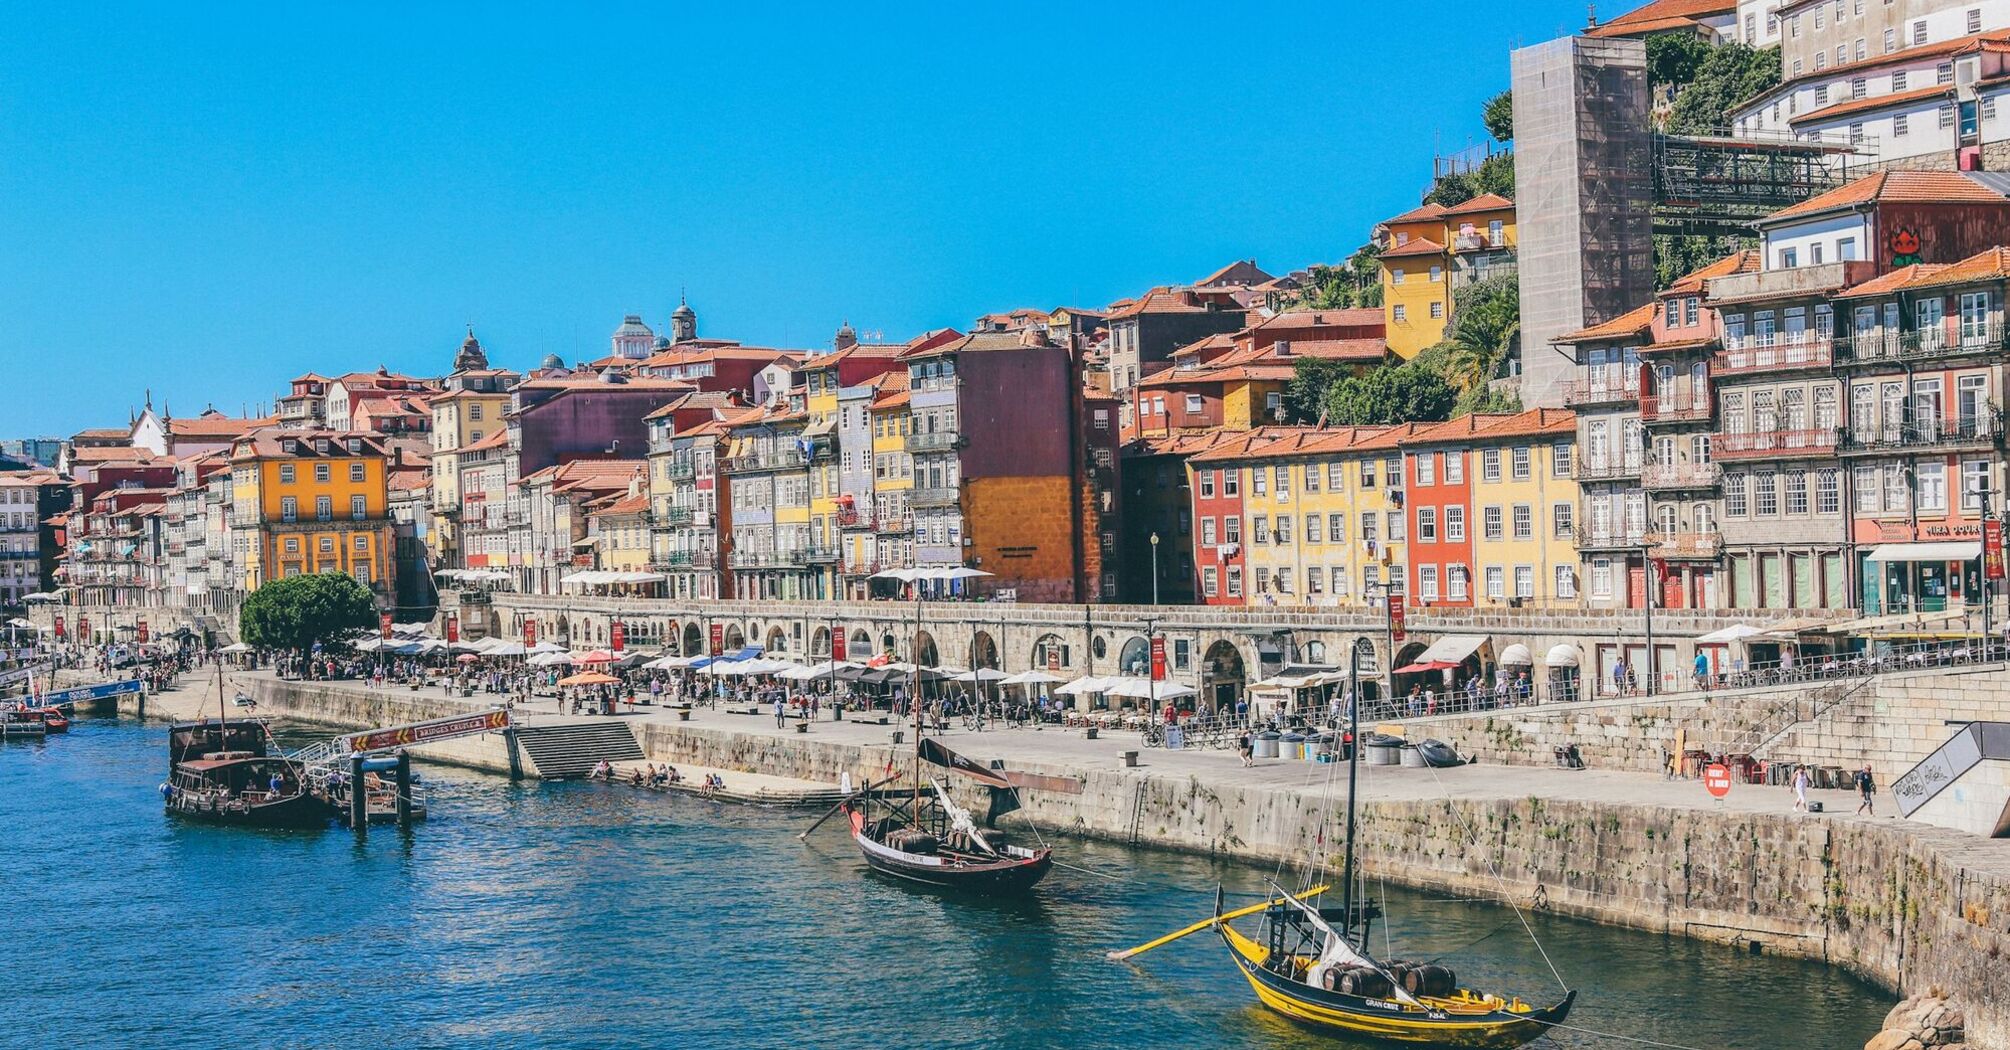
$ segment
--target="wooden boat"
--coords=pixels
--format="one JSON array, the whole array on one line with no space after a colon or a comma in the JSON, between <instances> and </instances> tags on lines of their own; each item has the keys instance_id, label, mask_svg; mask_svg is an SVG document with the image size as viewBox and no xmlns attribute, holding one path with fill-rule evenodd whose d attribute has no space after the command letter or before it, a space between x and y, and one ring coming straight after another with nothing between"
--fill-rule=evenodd
<instances>
[{"instance_id":1,"label":"wooden boat","mask_svg":"<svg viewBox=\"0 0 2010 1050\"><path fill-rule=\"evenodd\" d=\"M849 801L842 805L854 837L870 869L888 876L928 886L987 895L1007 895L1027 891L1052 869L1051 850L1019 847L979 830L967 810L954 804L939 781L931 783L935 802L887 802L883 815L872 815L869 801Z\"/></svg>"},{"instance_id":2,"label":"wooden boat","mask_svg":"<svg viewBox=\"0 0 2010 1050\"><path fill-rule=\"evenodd\" d=\"M219 719L174 724L169 730L168 777L160 786L166 812L171 816L224 825L255 827L324 827L332 815L326 802L310 791L303 768L285 756L269 752L270 733L263 719L230 720L222 711L222 679L219 665Z\"/></svg>"}]
</instances>

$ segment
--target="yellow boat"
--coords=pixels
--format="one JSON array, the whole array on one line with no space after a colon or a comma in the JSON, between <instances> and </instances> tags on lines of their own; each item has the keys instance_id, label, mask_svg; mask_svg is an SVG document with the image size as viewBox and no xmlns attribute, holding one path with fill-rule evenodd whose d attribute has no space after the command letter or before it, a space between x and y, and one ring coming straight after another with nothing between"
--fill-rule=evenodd
<instances>
[{"instance_id":1,"label":"yellow boat","mask_svg":"<svg viewBox=\"0 0 2010 1050\"><path fill-rule=\"evenodd\" d=\"M1264 910L1264 944L1231 927L1217 900L1215 925L1236 964L1264 1006L1301 1025L1315 1030L1420 1046L1510 1048L1530 1042L1565 1020L1574 1002L1576 991L1566 991L1562 1000L1547 1009L1458 986L1454 972L1441 966L1378 962L1327 922L1328 915L1291 895L1283 893Z\"/></svg>"}]
</instances>

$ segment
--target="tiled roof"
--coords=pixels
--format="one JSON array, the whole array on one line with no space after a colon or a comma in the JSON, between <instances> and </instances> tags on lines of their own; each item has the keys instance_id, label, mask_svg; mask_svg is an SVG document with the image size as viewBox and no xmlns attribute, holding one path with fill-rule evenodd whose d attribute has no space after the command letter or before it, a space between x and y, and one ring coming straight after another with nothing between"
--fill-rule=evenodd
<instances>
[{"instance_id":1,"label":"tiled roof","mask_svg":"<svg viewBox=\"0 0 2010 1050\"><path fill-rule=\"evenodd\" d=\"M508 433L506 428L499 427L476 442L463 446L455 451L461 453L468 453L487 450L506 446Z\"/></svg>"},{"instance_id":2,"label":"tiled roof","mask_svg":"<svg viewBox=\"0 0 2010 1050\"><path fill-rule=\"evenodd\" d=\"M1891 293L1897 291L1947 286L1985 281L2010 279L2010 248L1996 247L1950 264L1919 264L1894 271L1839 292L1838 298L1852 298Z\"/></svg>"},{"instance_id":3,"label":"tiled roof","mask_svg":"<svg viewBox=\"0 0 2010 1050\"><path fill-rule=\"evenodd\" d=\"M1201 313L1210 310L1189 289L1160 286L1152 289L1142 296L1119 309L1113 305L1109 316L1112 320L1135 316L1145 313Z\"/></svg>"},{"instance_id":4,"label":"tiled roof","mask_svg":"<svg viewBox=\"0 0 2010 1050\"><path fill-rule=\"evenodd\" d=\"M1607 321L1552 339L1553 343L1572 343L1614 338L1621 338L1648 330L1651 326L1658 303L1649 303Z\"/></svg>"},{"instance_id":5,"label":"tiled roof","mask_svg":"<svg viewBox=\"0 0 2010 1050\"><path fill-rule=\"evenodd\" d=\"M1393 217L1383 220L1383 224L1389 224L1428 221L1442 217L1447 209L1442 205L1435 202L1427 202L1415 208Z\"/></svg>"},{"instance_id":6,"label":"tiled roof","mask_svg":"<svg viewBox=\"0 0 2010 1050\"><path fill-rule=\"evenodd\" d=\"M1677 279L1663 294L1679 294L1702 291L1706 281L1712 278L1757 271L1761 268L1762 259L1758 249L1744 249L1709 264Z\"/></svg>"},{"instance_id":7,"label":"tiled roof","mask_svg":"<svg viewBox=\"0 0 2010 1050\"><path fill-rule=\"evenodd\" d=\"M1483 429L1478 436L1482 440L1490 439L1557 434L1574 434L1576 427L1576 415L1573 411L1562 409L1538 408L1507 416L1496 423Z\"/></svg>"},{"instance_id":8,"label":"tiled roof","mask_svg":"<svg viewBox=\"0 0 2010 1050\"><path fill-rule=\"evenodd\" d=\"M1384 318L1380 307L1362 307L1325 310L1299 310L1280 312L1250 327L1249 331L1259 331L1287 327L1356 326L1378 326L1384 324Z\"/></svg>"},{"instance_id":9,"label":"tiled roof","mask_svg":"<svg viewBox=\"0 0 2010 1050\"><path fill-rule=\"evenodd\" d=\"M1822 122L1850 115L1880 110L1888 107L1940 97L1951 97L1954 90L1953 85L1935 85L1894 93L1867 96L1860 99L1848 99L1826 107L1793 117L1787 123L1793 127Z\"/></svg>"},{"instance_id":10,"label":"tiled roof","mask_svg":"<svg viewBox=\"0 0 2010 1050\"><path fill-rule=\"evenodd\" d=\"M673 415L678 412L706 408L717 410L737 405L737 391L693 391L645 415L644 419L656 419Z\"/></svg>"},{"instance_id":11,"label":"tiled roof","mask_svg":"<svg viewBox=\"0 0 2010 1050\"><path fill-rule=\"evenodd\" d=\"M1731 107L1733 112L1746 110L1763 99L1800 84L1819 80L1833 82L1838 79L1891 66L1905 65L1925 59L1951 55L1970 50L1992 49L2010 39L2010 31L1993 30L1984 33L1919 45L1853 62L1830 66L1822 70L1810 70L1799 76L1791 76L1762 92Z\"/></svg>"},{"instance_id":12,"label":"tiled roof","mask_svg":"<svg viewBox=\"0 0 2010 1050\"><path fill-rule=\"evenodd\" d=\"M1483 193L1467 201L1449 208L1442 213L1445 217L1503 210L1513 210L1516 204L1507 198L1495 193Z\"/></svg>"},{"instance_id":13,"label":"tiled roof","mask_svg":"<svg viewBox=\"0 0 2010 1050\"><path fill-rule=\"evenodd\" d=\"M1824 213L1875 202L1954 203L2005 203L2006 196L1959 172L1897 170L1877 172L1772 214L1761 221L1762 225L1774 224L1783 220Z\"/></svg>"},{"instance_id":14,"label":"tiled roof","mask_svg":"<svg viewBox=\"0 0 2010 1050\"><path fill-rule=\"evenodd\" d=\"M73 436L73 441L103 440L128 440L131 435L131 427L120 428L93 428L80 431Z\"/></svg>"},{"instance_id":15,"label":"tiled roof","mask_svg":"<svg viewBox=\"0 0 2010 1050\"><path fill-rule=\"evenodd\" d=\"M1363 338L1359 339L1335 339L1289 340L1290 350L1289 358L1305 357L1326 360L1351 361L1377 361L1385 357L1389 349L1386 340L1379 338Z\"/></svg>"},{"instance_id":16,"label":"tiled roof","mask_svg":"<svg viewBox=\"0 0 2010 1050\"><path fill-rule=\"evenodd\" d=\"M354 456L389 456L384 437L371 432L355 431L263 429L249 433L236 441L231 450L233 460L261 458L312 458L319 457L346 458ZM347 443L352 440L360 442L361 452L349 452ZM325 453L318 450L317 442L324 439L329 443Z\"/></svg>"},{"instance_id":17,"label":"tiled roof","mask_svg":"<svg viewBox=\"0 0 2010 1050\"><path fill-rule=\"evenodd\" d=\"M168 433L178 437L233 437L260 427L273 425L277 420L269 417L257 418L234 418L212 411L193 418L173 418L168 421Z\"/></svg>"},{"instance_id":18,"label":"tiled roof","mask_svg":"<svg viewBox=\"0 0 2010 1050\"><path fill-rule=\"evenodd\" d=\"M645 492L620 498L596 510L595 514L608 516L641 513L649 508L651 497Z\"/></svg>"},{"instance_id":19,"label":"tiled roof","mask_svg":"<svg viewBox=\"0 0 2010 1050\"><path fill-rule=\"evenodd\" d=\"M1699 23L1702 18L1734 14L1737 8L1736 0L1655 0L1645 5L1602 24L1584 30L1584 35L1592 37L1618 37L1677 28Z\"/></svg>"},{"instance_id":20,"label":"tiled roof","mask_svg":"<svg viewBox=\"0 0 2010 1050\"><path fill-rule=\"evenodd\" d=\"M1470 413L1445 422L1425 425L1422 429L1400 442L1404 445L1464 441L1477 435L1512 418L1507 414Z\"/></svg>"},{"instance_id":21,"label":"tiled roof","mask_svg":"<svg viewBox=\"0 0 2010 1050\"><path fill-rule=\"evenodd\" d=\"M1401 246L1392 246L1380 253L1379 258L1384 259L1443 255L1446 250L1445 246L1428 238L1414 237Z\"/></svg>"},{"instance_id":22,"label":"tiled roof","mask_svg":"<svg viewBox=\"0 0 2010 1050\"><path fill-rule=\"evenodd\" d=\"M394 470L387 474L387 488L392 491L414 491L430 488L430 480L424 470Z\"/></svg>"},{"instance_id":23,"label":"tiled roof","mask_svg":"<svg viewBox=\"0 0 2010 1050\"><path fill-rule=\"evenodd\" d=\"M158 457L149 450L130 447L86 447L74 447L71 451L71 462L94 464L123 463L150 463L160 459L165 461L165 457Z\"/></svg>"}]
</instances>

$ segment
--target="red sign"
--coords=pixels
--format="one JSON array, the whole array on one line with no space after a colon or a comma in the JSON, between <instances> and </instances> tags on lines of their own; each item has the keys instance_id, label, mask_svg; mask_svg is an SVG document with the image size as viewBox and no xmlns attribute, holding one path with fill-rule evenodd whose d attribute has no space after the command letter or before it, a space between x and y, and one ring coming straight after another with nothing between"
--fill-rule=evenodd
<instances>
[{"instance_id":1,"label":"red sign","mask_svg":"<svg viewBox=\"0 0 2010 1050\"><path fill-rule=\"evenodd\" d=\"M54 617L54 631L55 637L59 640L66 640L66 620L63 615L59 614Z\"/></svg>"},{"instance_id":2,"label":"red sign","mask_svg":"<svg viewBox=\"0 0 2010 1050\"><path fill-rule=\"evenodd\" d=\"M146 644L149 640L149 625L146 620L137 621L136 628L136 639L139 644Z\"/></svg>"},{"instance_id":3,"label":"red sign","mask_svg":"<svg viewBox=\"0 0 2010 1050\"><path fill-rule=\"evenodd\" d=\"M1391 591L1386 599L1391 638L1395 642L1405 641L1405 620L1406 610L1403 593Z\"/></svg>"},{"instance_id":4,"label":"red sign","mask_svg":"<svg viewBox=\"0 0 2010 1050\"><path fill-rule=\"evenodd\" d=\"M365 752L423 743L428 741L507 729L510 725L510 714L503 709L484 713L448 718L405 726L373 731L348 737L346 742L351 752Z\"/></svg>"},{"instance_id":5,"label":"red sign","mask_svg":"<svg viewBox=\"0 0 2010 1050\"><path fill-rule=\"evenodd\" d=\"M384 612L380 614L380 638L386 640L390 639L392 635L393 618L391 612Z\"/></svg>"},{"instance_id":6,"label":"red sign","mask_svg":"<svg viewBox=\"0 0 2010 1050\"><path fill-rule=\"evenodd\" d=\"M847 640L844 632L840 631L831 635L830 658L834 661L844 661L847 656Z\"/></svg>"},{"instance_id":7,"label":"red sign","mask_svg":"<svg viewBox=\"0 0 2010 1050\"><path fill-rule=\"evenodd\" d=\"M610 632L610 648L612 652L620 653L625 648L625 626L623 622L617 620L612 622Z\"/></svg>"},{"instance_id":8,"label":"red sign","mask_svg":"<svg viewBox=\"0 0 2010 1050\"><path fill-rule=\"evenodd\" d=\"M1986 579L1995 580L2005 578L2006 572L2003 544L2003 523L1996 519L1985 519L1982 524L1984 574Z\"/></svg>"},{"instance_id":9,"label":"red sign","mask_svg":"<svg viewBox=\"0 0 2010 1050\"><path fill-rule=\"evenodd\" d=\"M723 624L714 623L709 626L709 655L716 657L723 654Z\"/></svg>"},{"instance_id":10,"label":"red sign","mask_svg":"<svg viewBox=\"0 0 2010 1050\"><path fill-rule=\"evenodd\" d=\"M523 623L523 643L527 649L533 647L537 644L537 631L535 619L527 619Z\"/></svg>"},{"instance_id":11,"label":"red sign","mask_svg":"<svg viewBox=\"0 0 2010 1050\"><path fill-rule=\"evenodd\" d=\"M1061 667L1061 653L1058 645L1048 645L1046 650L1047 656L1047 670L1051 673L1058 672Z\"/></svg>"},{"instance_id":12,"label":"red sign","mask_svg":"<svg viewBox=\"0 0 2010 1050\"><path fill-rule=\"evenodd\" d=\"M1160 682L1166 678L1166 659L1165 642L1163 638L1154 636L1150 642L1151 680Z\"/></svg>"},{"instance_id":13,"label":"red sign","mask_svg":"<svg viewBox=\"0 0 2010 1050\"><path fill-rule=\"evenodd\" d=\"M446 623L446 639L450 644L456 643L460 640L458 616L449 614Z\"/></svg>"},{"instance_id":14,"label":"red sign","mask_svg":"<svg viewBox=\"0 0 2010 1050\"><path fill-rule=\"evenodd\" d=\"M1720 799L1728 796L1732 785L1732 777L1729 768L1721 763L1713 763L1705 768L1703 777L1706 790L1713 796Z\"/></svg>"},{"instance_id":15,"label":"red sign","mask_svg":"<svg viewBox=\"0 0 2010 1050\"><path fill-rule=\"evenodd\" d=\"M91 624L88 617L79 615L77 623L77 632L79 639L88 641L91 636Z\"/></svg>"}]
</instances>

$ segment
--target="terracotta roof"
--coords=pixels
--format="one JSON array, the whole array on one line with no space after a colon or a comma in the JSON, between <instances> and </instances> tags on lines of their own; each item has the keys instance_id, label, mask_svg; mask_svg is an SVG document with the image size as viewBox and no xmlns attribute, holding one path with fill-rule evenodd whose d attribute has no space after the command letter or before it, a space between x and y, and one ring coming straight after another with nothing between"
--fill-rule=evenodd
<instances>
[{"instance_id":1,"label":"terracotta roof","mask_svg":"<svg viewBox=\"0 0 2010 1050\"><path fill-rule=\"evenodd\" d=\"M1574 434L1576 427L1576 415L1573 411L1562 409L1538 408L1507 416L1496 423L1483 429L1478 436L1483 439L1535 436L1550 434Z\"/></svg>"},{"instance_id":2,"label":"terracotta roof","mask_svg":"<svg viewBox=\"0 0 2010 1050\"><path fill-rule=\"evenodd\" d=\"M1194 283L1203 286L1213 284L1226 278L1232 271L1245 266L1255 271L1260 280L1269 280L1273 277L1259 268L1253 259L1233 261Z\"/></svg>"},{"instance_id":3,"label":"terracotta roof","mask_svg":"<svg viewBox=\"0 0 2010 1050\"><path fill-rule=\"evenodd\" d=\"M166 458L157 456L149 450L130 447L86 447L74 447L71 451L71 461L80 463L103 464L124 462L149 463Z\"/></svg>"},{"instance_id":4,"label":"terracotta roof","mask_svg":"<svg viewBox=\"0 0 2010 1050\"><path fill-rule=\"evenodd\" d=\"M1551 339L1552 343L1572 343L1624 337L1640 333L1650 328L1659 303L1648 303L1610 320Z\"/></svg>"},{"instance_id":5,"label":"terracotta roof","mask_svg":"<svg viewBox=\"0 0 2010 1050\"><path fill-rule=\"evenodd\" d=\"M1403 245L1390 247L1381 252L1379 258L1384 259L1443 255L1446 250L1445 246L1435 241L1421 237L1413 237Z\"/></svg>"},{"instance_id":6,"label":"terracotta roof","mask_svg":"<svg viewBox=\"0 0 2010 1050\"><path fill-rule=\"evenodd\" d=\"M1246 330L1255 331L1284 327L1359 326L1379 326L1385 323L1382 311L1379 307L1362 307L1325 310L1298 310L1281 312L1264 319Z\"/></svg>"},{"instance_id":7,"label":"terracotta roof","mask_svg":"<svg viewBox=\"0 0 2010 1050\"><path fill-rule=\"evenodd\" d=\"M1150 290L1142 296L1119 309L1113 304L1109 316L1112 320L1134 316L1145 313L1202 313L1211 310L1190 289L1161 286Z\"/></svg>"},{"instance_id":8,"label":"terracotta roof","mask_svg":"<svg viewBox=\"0 0 2010 1050\"><path fill-rule=\"evenodd\" d=\"M736 391L693 391L645 415L644 419L655 419L670 416L680 411L708 408L718 410L736 405Z\"/></svg>"},{"instance_id":9,"label":"terracotta roof","mask_svg":"<svg viewBox=\"0 0 2010 1050\"><path fill-rule=\"evenodd\" d=\"M1702 291L1706 281L1712 278L1757 271L1761 268L1762 258L1757 249L1744 249L1727 256L1679 278L1661 294L1682 294Z\"/></svg>"},{"instance_id":10,"label":"terracotta roof","mask_svg":"<svg viewBox=\"0 0 2010 1050\"><path fill-rule=\"evenodd\" d=\"M1713 336L1689 339L1655 342L1638 348L1637 353L1650 354L1668 352L1675 352L1705 348L1714 346L1718 341Z\"/></svg>"},{"instance_id":11,"label":"terracotta roof","mask_svg":"<svg viewBox=\"0 0 2010 1050\"><path fill-rule=\"evenodd\" d=\"M131 427L121 428L93 428L80 431L73 436L72 440L128 440L131 435Z\"/></svg>"},{"instance_id":12,"label":"terracotta roof","mask_svg":"<svg viewBox=\"0 0 2010 1050\"><path fill-rule=\"evenodd\" d=\"M424 470L394 470L387 474L387 488L392 491L412 491L425 489L430 486L430 480Z\"/></svg>"},{"instance_id":13,"label":"terracotta roof","mask_svg":"<svg viewBox=\"0 0 2010 1050\"><path fill-rule=\"evenodd\" d=\"M1737 7L1735 0L1655 0L1645 5L1602 24L1584 30L1583 35L1594 37L1620 37L1699 24L1701 19L1712 16L1734 14Z\"/></svg>"},{"instance_id":14,"label":"terracotta roof","mask_svg":"<svg viewBox=\"0 0 2010 1050\"><path fill-rule=\"evenodd\" d=\"M1506 197L1492 193L1483 193L1467 201L1449 208L1443 212L1443 216L1453 216L1501 210L1513 210L1516 204Z\"/></svg>"},{"instance_id":15,"label":"terracotta roof","mask_svg":"<svg viewBox=\"0 0 2010 1050\"><path fill-rule=\"evenodd\" d=\"M1788 219L1840 210L1870 203L1887 202L1942 203L2005 203L2006 196L1959 172L1897 170L1877 172L1767 216L1759 224L1769 225Z\"/></svg>"},{"instance_id":16,"label":"terracotta roof","mask_svg":"<svg viewBox=\"0 0 2010 1050\"><path fill-rule=\"evenodd\" d=\"M1830 82L1857 74L1891 66L1906 64L1924 59L1956 54L1969 49L1984 50L2010 40L2010 31L1993 30L1989 32L1920 45L1818 70L1810 70L1798 76L1791 76L1762 92L1733 106L1732 112L1748 110L1765 98L1804 83L1820 80Z\"/></svg>"},{"instance_id":17,"label":"terracotta roof","mask_svg":"<svg viewBox=\"0 0 2010 1050\"><path fill-rule=\"evenodd\" d=\"M678 390L688 391L695 389L689 381L648 377L630 377L621 382L605 382L597 375L574 375L529 380L519 385L518 390L547 390L576 391L585 389L661 391Z\"/></svg>"},{"instance_id":18,"label":"terracotta roof","mask_svg":"<svg viewBox=\"0 0 2010 1050\"><path fill-rule=\"evenodd\" d=\"M1383 224L1390 224L1426 221L1442 217L1447 210L1444 205L1433 202L1426 202L1418 207L1393 217L1383 220Z\"/></svg>"},{"instance_id":19,"label":"terracotta roof","mask_svg":"<svg viewBox=\"0 0 2010 1050\"><path fill-rule=\"evenodd\" d=\"M212 410L192 418L176 418L168 420L167 429L170 434L179 437L234 437L254 429L275 424L277 420L271 417L253 418L233 418Z\"/></svg>"},{"instance_id":20,"label":"terracotta roof","mask_svg":"<svg viewBox=\"0 0 2010 1050\"><path fill-rule=\"evenodd\" d=\"M1473 438L1492 427L1499 425L1513 417L1507 414L1470 413L1445 422L1433 424L1424 424L1422 429L1400 442L1403 446L1463 441Z\"/></svg>"},{"instance_id":21,"label":"terracotta roof","mask_svg":"<svg viewBox=\"0 0 2010 1050\"><path fill-rule=\"evenodd\" d=\"M499 427L477 441L454 450L458 453L468 453L487 450L506 446L508 434L506 427Z\"/></svg>"},{"instance_id":22,"label":"terracotta roof","mask_svg":"<svg viewBox=\"0 0 2010 1050\"><path fill-rule=\"evenodd\" d=\"M1936 85L1900 92L1869 96L1859 99L1850 99L1790 118L1787 124L1796 127L1860 113L1876 111L1887 107L1939 97L1951 97L1955 88L1952 84Z\"/></svg>"},{"instance_id":23,"label":"terracotta roof","mask_svg":"<svg viewBox=\"0 0 2010 1050\"><path fill-rule=\"evenodd\" d=\"M1963 284L1982 281L2010 279L2010 248L1996 247L1950 264L1920 264L1893 271L1836 293L1838 298L1854 298L1892 293L1897 291Z\"/></svg>"},{"instance_id":24,"label":"terracotta roof","mask_svg":"<svg viewBox=\"0 0 2010 1050\"><path fill-rule=\"evenodd\" d=\"M371 432L355 431L263 429L250 433L236 440L231 450L232 461L266 458L314 458L318 457L347 458L354 456L389 456L383 436ZM348 450L348 441L360 441L362 451L353 453ZM328 451L318 451L317 441L328 440Z\"/></svg>"},{"instance_id":25,"label":"terracotta roof","mask_svg":"<svg viewBox=\"0 0 2010 1050\"><path fill-rule=\"evenodd\" d=\"M617 515L641 513L649 509L650 496L644 492L619 498L595 511L596 515Z\"/></svg>"},{"instance_id":26,"label":"terracotta roof","mask_svg":"<svg viewBox=\"0 0 2010 1050\"><path fill-rule=\"evenodd\" d=\"M1386 339L1376 338L1289 340L1290 353L1285 359L1304 357L1325 360L1354 361L1379 361L1389 352Z\"/></svg>"}]
</instances>

